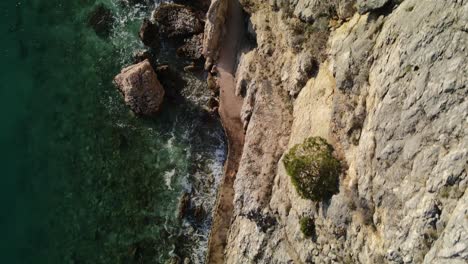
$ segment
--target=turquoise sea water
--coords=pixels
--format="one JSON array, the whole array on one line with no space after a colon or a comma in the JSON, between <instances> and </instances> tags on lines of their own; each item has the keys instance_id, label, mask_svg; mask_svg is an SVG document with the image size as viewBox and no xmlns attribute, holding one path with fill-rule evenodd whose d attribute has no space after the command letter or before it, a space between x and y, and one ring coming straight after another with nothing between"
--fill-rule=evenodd
<instances>
[{"instance_id":1,"label":"turquoise sea water","mask_svg":"<svg viewBox=\"0 0 468 264\"><path fill-rule=\"evenodd\" d=\"M0 33L2 37L0 47L0 114L1 118L0 131L0 194L1 202L0 225L2 236L0 240L0 263L162 263L172 256L189 257L195 263L202 261L206 248L206 238L210 222L209 212L201 224L177 220L176 212L179 197L183 191L192 192L193 203L203 206L208 213L214 203L215 187L220 177L225 149L222 130L218 121L208 116L197 103L200 95L196 91L204 89L202 82L189 76L187 88L182 92L188 99L178 104L165 103L163 112L154 119L137 118L129 112L112 83L113 76L129 62L133 51L142 47L136 36L140 21L150 11L144 8L120 6L116 0L100 1L96 0L2 0L0 4ZM101 2L110 7L117 18L110 38L100 38L86 24L91 9Z\"/></svg>"}]
</instances>

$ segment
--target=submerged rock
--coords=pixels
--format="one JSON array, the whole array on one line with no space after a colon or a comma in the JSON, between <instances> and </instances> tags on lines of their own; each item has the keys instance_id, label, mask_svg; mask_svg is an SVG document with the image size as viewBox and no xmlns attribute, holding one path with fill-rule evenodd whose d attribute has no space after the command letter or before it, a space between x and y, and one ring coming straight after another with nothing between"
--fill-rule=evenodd
<instances>
[{"instance_id":1,"label":"submerged rock","mask_svg":"<svg viewBox=\"0 0 468 264\"><path fill-rule=\"evenodd\" d=\"M187 85L186 81L181 77L180 71L171 66L167 64L163 64L155 67L155 70L161 83L165 89L166 95L165 93L166 98L174 102L179 103L183 101L184 99L180 92L181 88Z\"/></svg>"},{"instance_id":2,"label":"submerged rock","mask_svg":"<svg viewBox=\"0 0 468 264\"><path fill-rule=\"evenodd\" d=\"M156 114L160 109L161 104L162 104L165 92L157 77L157 76L150 63L147 59L142 62L125 68L115 77L114 81L124 97L125 102L135 114L149 116Z\"/></svg>"},{"instance_id":3,"label":"submerged rock","mask_svg":"<svg viewBox=\"0 0 468 264\"><path fill-rule=\"evenodd\" d=\"M179 201L178 208L178 213L177 215L178 219L182 219L186 217L190 209L190 205L191 203L190 199L190 195L188 192L184 192L182 196Z\"/></svg>"},{"instance_id":4,"label":"submerged rock","mask_svg":"<svg viewBox=\"0 0 468 264\"><path fill-rule=\"evenodd\" d=\"M161 4L154 12L153 17L154 21L156 21L159 27L159 32L163 35L170 38L179 37L186 37L203 32L203 23L193 10L188 7L182 5L174 4Z\"/></svg>"},{"instance_id":5,"label":"submerged rock","mask_svg":"<svg viewBox=\"0 0 468 264\"><path fill-rule=\"evenodd\" d=\"M103 4L99 4L99 5L95 7L93 11L89 14L88 19L88 26L89 26L94 29L97 35L101 37L105 37L109 36L112 30L112 25L114 22L114 18L112 13L110 9L108 8Z\"/></svg>"}]
</instances>

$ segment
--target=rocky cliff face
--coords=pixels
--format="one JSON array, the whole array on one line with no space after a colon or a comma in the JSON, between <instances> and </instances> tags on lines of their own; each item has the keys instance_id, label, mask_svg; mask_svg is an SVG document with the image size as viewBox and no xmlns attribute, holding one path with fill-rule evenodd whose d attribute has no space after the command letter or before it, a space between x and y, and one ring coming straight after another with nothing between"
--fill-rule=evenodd
<instances>
[{"instance_id":1,"label":"rocky cliff face","mask_svg":"<svg viewBox=\"0 0 468 264\"><path fill-rule=\"evenodd\" d=\"M224 253L226 263L466 263L468 259L468 196L467 190L468 129L468 2L463 0L348 1L294 0L241 0L241 4L248 14L248 31L256 46L241 52L236 75L236 92L244 98L241 116L246 130L244 149L234 185L234 210ZM346 168L340 179L339 192L330 199L316 203L299 197L280 161L285 152L294 145L311 136L320 136L331 142ZM313 219L315 229L312 238L305 238L300 229L299 220L302 216Z\"/></svg>"}]
</instances>

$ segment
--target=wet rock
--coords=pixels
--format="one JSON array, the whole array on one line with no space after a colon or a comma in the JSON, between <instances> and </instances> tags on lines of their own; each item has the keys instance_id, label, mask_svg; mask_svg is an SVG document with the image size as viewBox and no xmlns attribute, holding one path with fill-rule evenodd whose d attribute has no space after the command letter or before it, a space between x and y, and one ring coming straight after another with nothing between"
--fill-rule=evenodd
<instances>
[{"instance_id":1,"label":"wet rock","mask_svg":"<svg viewBox=\"0 0 468 264\"><path fill-rule=\"evenodd\" d=\"M165 260L165 264L181 264L182 262L180 258L181 257L175 256L172 257L166 261Z\"/></svg>"},{"instance_id":2,"label":"wet rock","mask_svg":"<svg viewBox=\"0 0 468 264\"><path fill-rule=\"evenodd\" d=\"M208 102L207 106L209 110L213 112L218 109L219 105L219 101L214 97L211 97L208 101Z\"/></svg>"},{"instance_id":3,"label":"wet rock","mask_svg":"<svg viewBox=\"0 0 468 264\"><path fill-rule=\"evenodd\" d=\"M159 47L159 34L158 27L150 21L148 19L144 19L144 20L140 28L139 35L140 38L144 45L154 49L158 49Z\"/></svg>"},{"instance_id":4,"label":"wet rock","mask_svg":"<svg viewBox=\"0 0 468 264\"><path fill-rule=\"evenodd\" d=\"M198 60L202 58L203 54L202 55L203 49L203 33L192 36L192 37L185 40L184 41L184 45L177 49L177 54L182 57L184 57L195 60Z\"/></svg>"},{"instance_id":5,"label":"wet rock","mask_svg":"<svg viewBox=\"0 0 468 264\"><path fill-rule=\"evenodd\" d=\"M190 194L186 192L185 191L179 201L178 208L178 213L177 215L178 219L182 219L186 217L189 212L190 206Z\"/></svg>"},{"instance_id":6,"label":"wet rock","mask_svg":"<svg viewBox=\"0 0 468 264\"><path fill-rule=\"evenodd\" d=\"M146 50L140 50L135 52L134 53L132 57L133 57L133 63L136 64L141 62L147 60L151 61L152 57L150 52Z\"/></svg>"},{"instance_id":7,"label":"wet rock","mask_svg":"<svg viewBox=\"0 0 468 264\"><path fill-rule=\"evenodd\" d=\"M215 94L219 93L219 86L216 79L213 75L214 74L208 73L207 81L208 87L208 89L212 91Z\"/></svg>"},{"instance_id":8,"label":"wet rock","mask_svg":"<svg viewBox=\"0 0 468 264\"><path fill-rule=\"evenodd\" d=\"M114 22L114 18L112 13L110 9L108 8L103 4L98 4L94 9L89 15L88 20L88 26L89 26L94 29L94 30L98 36L103 37L108 37L110 34L112 30L112 26Z\"/></svg>"},{"instance_id":9,"label":"wet rock","mask_svg":"<svg viewBox=\"0 0 468 264\"><path fill-rule=\"evenodd\" d=\"M193 10L188 7L182 5L174 4L162 4L153 12L153 18L157 23L159 27L159 33L169 38L184 37L188 37L193 35L198 34L203 32L203 23Z\"/></svg>"},{"instance_id":10,"label":"wet rock","mask_svg":"<svg viewBox=\"0 0 468 264\"><path fill-rule=\"evenodd\" d=\"M143 61L125 68L114 78L114 82L124 97L125 102L136 115L152 116L157 113L160 109L164 96L165 92L154 71L148 59Z\"/></svg>"},{"instance_id":11,"label":"wet rock","mask_svg":"<svg viewBox=\"0 0 468 264\"><path fill-rule=\"evenodd\" d=\"M193 63L191 64L190 64L184 67L184 71L187 72L194 72L196 69L196 67L194 63Z\"/></svg>"},{"instance_id":12,"label":"wet rock","mask_svg":"<svg viewBox=\"0 0 468 264\"><path fill-rule=\"evenodd\" d=\"M155 67L158 77L161 83L165 89L166 94L165 94L167 98L173 101L179 102L184 99L180 94L180 89L186 85L186 81L182 77L179 71L171 67L167 64L163 64Z\"/></svg>"},{"instance_id":13,"label":"wet rock","mask_svg":"<svg viewBox=\"0 0 468 264\"><path fill-rule=\"evenodd\" d=\"M168 70L169 72L169 65L167 64L160 64L162 65L158 65L155 70L158 75L163 74L165 74Z\"/></svg>"},{"instance_id":14,"label":"wet rock","mask_svg":"<svg viewBox=\"0 0 468 264\"><path fill-rule=\"evenodd\" d=\"M200 223L204 220L206 216L206 212L203 206L204 205L198 205L200 206L196 206L193 211L193 215L196 221L196 222Z\"/></svg>"}]
</instances>

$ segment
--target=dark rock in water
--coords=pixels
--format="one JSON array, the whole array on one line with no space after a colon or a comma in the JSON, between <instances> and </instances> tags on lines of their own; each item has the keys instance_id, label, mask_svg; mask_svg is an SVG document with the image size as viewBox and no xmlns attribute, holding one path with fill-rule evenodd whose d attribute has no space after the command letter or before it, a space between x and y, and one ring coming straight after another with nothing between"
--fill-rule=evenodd
<instances>
[{"instance_id":1,"label":"dark rock in water","mask_svg":"<svg viewBox=\"0 0 468 264\"><path fill-rule=\"evenodd\" d=\"M161 4L155 11L153 15L154 21L156 21L159 27L159 33L169 38L175 38L179 37L183 38L197 34L202 33L204 29L204 25L199 16L190 8L182 5L174 4Z\"/></svg>"},{"instance_id":2,"label":"dark rock in water","mask_svg":"<svg viewBox=\"0 0 468 264\"><path fill-rule=\"evenodd\" d=\"M202 58L203 56L202 51L203 53L203 33L192 36L192 37L185 40L184 39L185 44L177 49L177 53L179 56L189 58L194 60L198 60Z\"/></svg>"},{"instance_id":3,"label":"dark rock in water","mask_svg":"<svg viewBox=\"0 0 468 264\"><path fill-rule=\"evenodd\" d=\"M207 82L209 90L211 90L215 95L219 93L219 86L216 79L213 75L214 74L208 73Z\"/></svg>"},{"instance_id":4,"label":"dark rock in water","mask_svg":"<svg viewBox=\"0 0 468 264\"><path fill-rule=\"evenodd\" d=\"M113 80L123 95L125 102L135 114L140 115L151 116L157 113L160 109L161 104L162 104L165 92L154 71L148 59L144 61L123 69Z\"/></svg>"},{"instance_id":5,"label":"dark rock in water","mask_svg":"<svg viewBox=\"0 0 468 264\"><path fill-rule=\"evenodd\" d=\"M92 27L98 36L103 37L108 37L110 34L112 30L112 26L114 22L114 18L112 13L110 9L108 8L103 4L98 4L95 8L89 15L88 20L88 26Z\"/></svg>"},{"instance_id":6,"label":"dark rock in water","mask_svg":"<svg viewBox=\"0 0 468 264\"><path fill-rule=\"evenodd\" d=\"M168 71L170 70L169 67L169 65L167 64L160 64L162 65L158 65L156 68L156 70L155 70L158 75L163 74L164 74Z\"/></svg>"},{"instance_id":7,"label":"dark rock in water","mask_svg":"<svg viewBox=\"0 0 468 264\"><path fill-rule=\"evenodd\" d=\"M133 59L133 63L136 64L141 62L145 60L149 60L151 63L152 57L151 53L147 50L140 50L135 52L134 52L132 57ZM157 71L156 72L157 74Z\"/></svg>"},{"instance_id":8,"label":"dark rock in water","mask_svg":"<svg viewBox=\"0 0 468 264\"><path fill-rule=\"evenodd\" d=\"M178 212L177 217L180 219L182 219L186 217L189 211L190 207L190 194L186 192L184 192L184 193L180 199L179 202L178 208Z\"/></svg>"},{"instance_id":9,"label":"dark rock in water","mask_svg":"<svg viewBox=\"0 0 468 264\"><path fill-rule=\"evenodd\" d=\"M195 219L198 223L200 223L204 220L206 216L206 212L203 206L204 205L198 205L200 206L196 206L193 211L193 215Z\"/></svg>"},{"instance_id":10,"label":"dark rock in water","mask_svg":"<svg viewBox=\"0 0 468 264\"><path fill-rule=\"evenodd\" d=\"M219 107L219 100L217 98L213 97L211 97L208 101L207 103L208 113L212 115L216 115L218 113Z\"/></svg>"},{"instance_id":11,"label":"dark rock in water","mask_svg":"<svg viewBox=\"0 0 468 264\"><path fill-rule=\"evenodd\" d=\"M209 109L214 109L219 107L219 102L215 97L211 97L208 101L208 104L207 105Z\"/></svg>"},{"instance_id":12,"label":"dark rock in water","mask_svg":"<svg viewBox=\"0 0 468 264\"><path fill-rule=\"evenodd\" d=\"M155 246L158 242L157 240L149 238L144 238L142 239L137 241L132 244L129 249L130 251L130 255L133 260L135 260L130 263L147 263L151 262L151 258L152 258L157 254Z\"/></svg>"},{"instance_id":13,"label":"dark rock in water","mask_svg":"<svg viewBox=\"0 0 468 264\"><path fill-rule=\"evenodd\" d=\"M156 67L156 72L160 81L165 88L166 93L166 97L172 101L179 102L183 100L183 98L180 93L181 88L186 86L186 82L181 76L179 72L168 65L164 64Z\"/></svg>"},{"instance_id":14,"label":"dark rock in water","mask_svg":"<svg viewBox=\"0 0 468 264\"><path fill-rule=\"evenodd\" d=\"M144 19L144 20L140 28L139 35L140 38L144 45L145 45L153 49L158 49L159 47L159 34L158 27L147 19Z\"/></svg>"}]
</instances>

